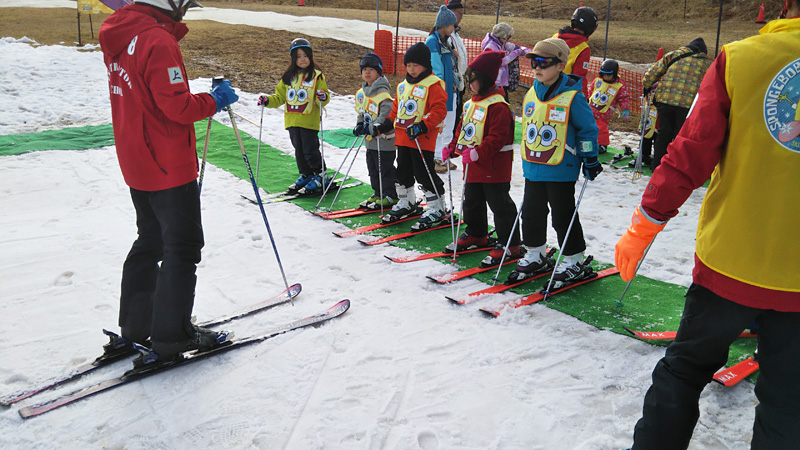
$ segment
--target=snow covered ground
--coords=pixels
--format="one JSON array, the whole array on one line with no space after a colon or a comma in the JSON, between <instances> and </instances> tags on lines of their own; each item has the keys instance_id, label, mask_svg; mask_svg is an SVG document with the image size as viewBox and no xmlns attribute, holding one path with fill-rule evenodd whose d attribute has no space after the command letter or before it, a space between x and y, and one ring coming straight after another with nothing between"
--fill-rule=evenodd
<instances>
[{"instance_id":1,"label":"snow covered ground","mask_svg":"<svg viewBox=\"0 0 800 450\"><path fill-rule=\"evenodd\" d=\"M521 308L489 321L477 312L478 305L454 308L442 295L477 290L481 283L468 279L449 286L434 286L423 277L452 271L434 260L400 265L385 260L381 255L405 253L394 247L365 248L352 239L337 239L330 234L345 226L316 218L289 203L270 204L267 211L290 283L302 282L304 291L294 303L229 325L242 337L318 311L345 297L354 305L345 316L322 327L287 334L258 345L140 381L26 422L19 418L16 407L0 412L0 448L59 448L404 449L610 449L628 447L651 371L664 349L596 328L541 305ZM0 158L0 372L0 397L67 370L96 356L105 340L100 328L116 329L120 268L135 234L133 208L119 171L113 146L85 151L48 151ZM0 51L0 135L110 122L105 70L100 52L80 52L71 47L41 46L3 38ZM206 172L202 200L206 242L200 267L195 312L203 320L251 303L284 289L259 210L238 197L251 191L250 184L212 166ZM624 230L644 186L622 171L607 170L588 187L580 209L590 253L603 262L613 261L613 245ZM732 388L709 385L701 399L701 417L691 449L746 449L756 402L749 382ZM703 193L696 192L655 243L640 273L660 280L689 285L697 214ZM324 124L327 129L351 127L355 121L352 96L333 96ZM280 110L265 112L263 142L292 153ZM257 120L256 93L241 92L236 111ZM61 391L71 390L117 374L118 368L101 371ZM518 157L511 196L522 199L522 177ZM325 146L330 166L337 166L345 152ZM193 92L207 91L210 79L192 80ZM631 135L613 135L612 146L636 140ZM355 163L355 176L366 180L366 164ZM242 120L239 128L257 137L257 128ZM47 392L35 402L54 396Z\"/></svg>"}]
</instances>

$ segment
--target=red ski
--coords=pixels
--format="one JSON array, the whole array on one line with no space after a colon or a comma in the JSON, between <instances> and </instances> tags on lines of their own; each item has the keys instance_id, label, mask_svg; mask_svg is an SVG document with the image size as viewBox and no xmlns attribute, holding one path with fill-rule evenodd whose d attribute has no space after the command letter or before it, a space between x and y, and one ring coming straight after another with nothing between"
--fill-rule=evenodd
<instances>
[{"instance_id":1,"label":"red ski","mask_svg":"<svg viewBox=\"0 0 800 450\"><path fill-rule=\"evenodd\" d=\"M464 278L480 273L496 269L499 265L493 265L486 267L480 267L480 266L459 271L443 275L435 276L426 276L431 280L444 284ZM502 264L505 265L518 262L520 258L508 260Z\"/></svg>"},{"instance_id":2,"label":"red ski","mask_svg":"<svg viewBox=\"0 0 800 450\"><path fill-rule=\"evenodd\" d=\"M423 233L427 232L451 227L451 224L449 222L442 225L422 230L406 232L385 237L370 241L361 240L357 241L365 245L371 246L402 239Z\"/></svg>"},{"instance_id":3,"label":"red ski","mask_svg":"<svg viewBox=\"0 0 800 450\"><path fill-rule=\"evenodd\" d=\"M393 262L400 263L414 262L417 261L441 257L452 257L453 251L447 252L438 252L412 256L392 257L385 255L383 256ZM482 246L480 247L457 251L457 255L490 250L494 246Z\"/></svg>"},{"instance_id":4,"label":"red ski","mask_svg":"<svg viewBox=\"0 0 800 450\"><path fill-rule=\"evenodd\" d=\"M501 283L482 290L471 293L464 297L452 297L446 296L447 299L459 304L467 304L475 302L484 296L500 293L529 282L551 274L551 271L547 271L525 279L521 281L517 281L511 284Z\"/></svg>"},{"instance_id":5,"label":"red ski","mask_svg":"<svg viewBox=\"0 0 800 450\"><path fill-rule=\"evenodd\" d=\"M342 232L334 232L332 233L338 237L345 237L355 235L359 235L367 232L386 227L395 225L396 224L415 219L421 216L422 213L415 215L402 219L389 223L385 223L381 222L374 224L365 226Z\"/></svg>"},{"instance_id":6,"label":"red ski","mask_svg":"<svg viewBox=\"0 0 800 450\"><path fill-rule=\"evenodd\" d=\"M674 340L678 331L644 331L632 330L624 326L623 329L638 338L646 340ZM744 331L738 336L741 338L750 338L757 337L757 335Z\"/></svg>"},{"instance_id":7,"label":"red ski","mask_svg":"<svg viewBox=\"0 0 800 450\"><path fill-rule=\"evenodd\" d=\"M759 364L752 356L728 368L723 369L714 374L713 379L715 381L729 387L734 385L751 375L759 369Z\"/></svg>"},{"instance_id":8,"label":"red ski","mask_svg":"<svg viewBox=\"0 0 800 450\"><path fill-rule=\"evenodd\" d=\"M506 307L512 308L516 308L538 302L544 299L545 295L541 291L533 294L525 296L521 298L482 308L481 311L497 317ZM549 297L581 285L619 273L616 268L609 268L595 273L593 277L574 283L552 291L548 296Z\"/></svg>"}]
</instances>

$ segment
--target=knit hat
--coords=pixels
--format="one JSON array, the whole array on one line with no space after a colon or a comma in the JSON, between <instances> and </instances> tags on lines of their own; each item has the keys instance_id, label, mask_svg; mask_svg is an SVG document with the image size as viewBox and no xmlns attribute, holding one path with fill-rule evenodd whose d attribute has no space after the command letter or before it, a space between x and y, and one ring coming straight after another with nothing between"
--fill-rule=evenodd
<instances>
[{"instance_id":1,"label":"knit hat","mask_svg":"<svg viewBox=\"0 0 800 450\"><path fill-rule=\"evenodd\" d=\"M563 40L559 38L548 38L541 41L537 42L532 51L525 56L529 58L540 57L548 58L546 57L553 57L558 58L562 63L567 63L570 50L568 44Z\"/></svg>"},{"instance_id":2,"label":"knit hat","mask_svg":"<svg viewBox=\"0 0 800 450\"><path fill-rule=\"evenodd\" d=\"M369 52L362 56L359 63L361 72L365 67L369 67L375 69L379 75L383 75L382 71L383 67L382 60L377 54Z\"/></svg>"},{"instance_id":3,"label":"knit hat","mask_svg":"<svg viewBox=\"0 0 800 450\"><path fill-rule=\"evenodd\" d=\"M512 37L514 33L514 29L508 24L504 22L500 22L493 27L491 34L502 41L506 41Z\"/></svg>"},{"instance_id":4,"label":"knit hat","mask_svg":"<svg viewBox=\"0 0 800 450\"><path fill-rule=\"evenodd\" d=\"M451 10L462 8L464 8L464 7L461 0L448 0L446 4L447 8Z\"/></svg>"},{"instance_id":5,"label":"knit hat","mask_svg":"<svg viewBox=\"0 0 800 450\"><path fill-rule=\"evenodd\" d=\"M690 42L691 43L686 46L698 53L702 53L707 54L707 47L705 43L703 38L699 37Z\"/></svg>"},{"instance_id":6,"label":"knit hat","mask_svg":"<svg viewBox=\"0 0 800 450\"><path fill-rule=\"evenodd\" d=\"M431 57L431 52L427 45L423 42L418 42L409 48L406 52L403 59L403 64L406 65L410 63L415 63L430 69L432 68Z\"/></svg>"},{"instance_id":7,"label":"knit hat","mask_svg":"<svg viewBox=\"0 0 800 450\"><path fill-rule=\"evenodd\" d=\"M479 54L473 61L469 63L468 68L473 71L478 72L486 76L490 80L494 81L497 78L499 70L502 64L502 61L505 56L505 52L499 51L492 51L488 50Z\"/></svg>"},{"instance_id":8,"label":"knit hat","mask_svg":"<svg viewBox=\"0 0 800 450\"><path fill-rule=\"evenodd\" d=\"M458 21L458 20L454 13L446 6L442 5L439 10L436 17L434 28L440 28L445 27L451 25L455 25Z\"/></svg>"}]
</instances>

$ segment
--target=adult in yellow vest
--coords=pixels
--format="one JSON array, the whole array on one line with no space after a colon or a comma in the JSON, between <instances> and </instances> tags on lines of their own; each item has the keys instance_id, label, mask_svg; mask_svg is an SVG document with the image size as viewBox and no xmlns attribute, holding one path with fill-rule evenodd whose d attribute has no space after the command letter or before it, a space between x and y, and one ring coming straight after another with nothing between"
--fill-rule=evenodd
<instances>
[{"instance_id":1,"label":"adult in yellow vest","mask_svg":"<svg viewBox=\"0 0 800 450\"><path fill-rule=\"evenodd\" d=\"M572 16L570 26L562 28L553 36L564 40L568 45L571 50L563 74L572 74L581 77L583 80L582 90L584 97L589 98L588 91L587 80L591 51L587 42L589 37L596 30L598 21L595 11L591 7L581 6L575 10Z\"/></svg>"},{"instance_id":2,"label":"adult in yellow vest","mask_svg":"<svg viewBox=\"0 0 800 450\"><path fill-rule=\"evenodd\" d=\"M623 280L631 280L646 248L693 191L711 176L698 221L693 285L689 288L677 337L652 373L653 384L645 395L643 415L635 427L633 449L686 449L699 416L698 401L704 387L727 361L729 346L746 327L758 326L760 374L754 390L758 399L751 449L800 449L800 270L800 241L794 237L800 217L797 201L800 196L800 138L785 135L795 120L794 106L800 94L800 8L796 0L788 0L789 19L772 21L760 30L760 35L725 45L704 77L685 124L651 178L630 226L617 244L615 259ZM657 246L651 254L661 253Z\"/></svg>"}]
</instances>

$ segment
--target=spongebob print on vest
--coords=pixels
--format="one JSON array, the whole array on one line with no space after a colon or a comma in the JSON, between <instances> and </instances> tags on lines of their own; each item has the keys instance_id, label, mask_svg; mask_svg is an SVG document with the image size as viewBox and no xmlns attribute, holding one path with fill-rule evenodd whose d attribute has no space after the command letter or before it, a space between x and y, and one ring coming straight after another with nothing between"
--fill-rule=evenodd
<instances>
[{"instance_id":1,"label":"spongebob print on vest","mask_svg":"<svg viewBox=\"0 0 800 450\"><path fill-rule=\"evenodd\" d=\"M622 82L610 83L606 82L600 78L596 78L593 82L594 88L592 96L589 100L589 104L600 113L606 113L612 105L617 94L622 86Z\"/></svg>"},{"instance_id":2,"label":"spongebob print on vest","mask_svg":"<svg viewBox=\"0 0 800 450\"><path fill-rule=\"evenodd\" d=\"M409 83L405 80L398 84L397 91L397 98L398 104L395 124L395 128L404 129L409 127L415 123L420 122L424 119L423 115L426 110L426 104L431 86L437 83L443 83L441 79L433 75L431 75L415 84Z\"/></svg>"},{"instance_id":3,"label":"spongebob print on vest","mask_svg":"<svg viewBox=\"0 0 800 450\"><path fill-rule=\"evenodd\" d=\"M313 110L313 103L316 99L316 84L319 77L322 73L318 70L315 70L314 77L309 81L306 80L302 73L295 76L287 90L285 112L287 113L310 114Z\"/></svg>"},{"instance_id":4,"label":"spongebob print on vest","mask_svg":"<svg viewBox=\"0 0 800 450\"><path fill-rule=\"evenodd\" d=\"M362 117L364 125L368 127L375 122L379 115L380 104L385 100L392 101L391 95L383 90L372 96L367 96L362 88L356 93L355 100L355 109L358 115ZM368 134L365 139L370 142L374 137Z\"/></svg>"},{"instance_id":5,"label":"spongebob print on vest","mask_svg":"<svg viewBox=\"0 0 800 450\"><path fill-rule=\"evenodd\" d=\"M494 94L477 102L471 101L466 102L463 107L462 124L461 130L458 138L456 148L460 152L467 148L480 146L484 133L489 106L498 103L504 103L508 105L503 96L499 94Z\"/></svg>"},{"instance_id":6,"label":"spongebob print on vest","mask_svg":"<svg viewBox=\"0 0 800 450\"><path fill-rule=\"evenodd\" d=\"M533 88L526 95L523 102L524 107L523 114L523 136L521 148L522 158L526 161L533 163L551 165L557 165L563 160L566 144L570 106L578 91L574 90L566 91L546 102L540 101Z\"/></svg>"}]
</instances>

